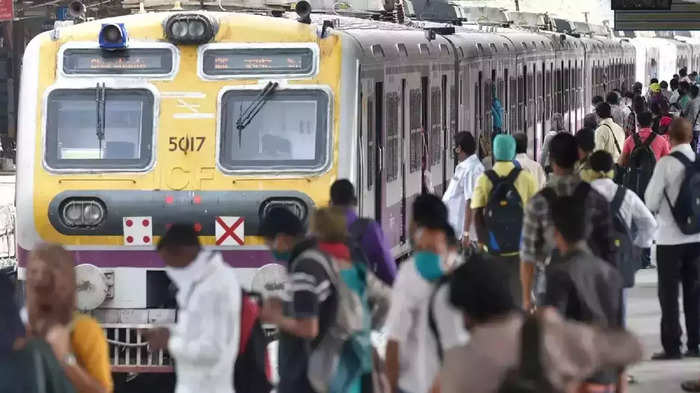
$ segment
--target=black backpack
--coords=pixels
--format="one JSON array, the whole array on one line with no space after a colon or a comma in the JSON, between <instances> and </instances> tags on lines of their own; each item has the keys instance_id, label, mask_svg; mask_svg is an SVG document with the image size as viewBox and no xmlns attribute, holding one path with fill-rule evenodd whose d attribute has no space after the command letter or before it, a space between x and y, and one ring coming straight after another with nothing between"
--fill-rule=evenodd
<instances>
[{"instance_id":1,"label":"black backpack","mask_svg":"<svg viewBox=\"0 0 700 393\"><path fill-rule=\"evenodd\" d=\"M685 168L685 173L676 202L672 204L665 189L664 195L670 207L676 223L683 234L690 235L700 233L700 162L696 159L692 163L682 152L674 152L670 154L682 163Z\"/></svg>"},{"instance_id":2,"label":"black backpack","mask_svg":"<svg viewBox=\"0 0 700 393\"><path fill-rule=\"evenodd\" d=\"M619 186L610 205L614 230L615 245L617 262L616 264L623 278L623 287L630 288L634 286L636 273L641 267L641 249L634 244L632 234L632 228L628 227L620 212L620 209L627 189L623 186Z\"/></svg>"},{"instance_id":3,"label":"black backpack","mask_svg":"<svg viewBox=\"0 0 700 393\"><path fill-rule=\"evenodd\" d=\"M630 155L629 165L623 179L623 185L634 192L643 199L645 191L653 173L656 162L656 157L652 148L651 144L657 136L653 131L643 143L638 133L633 134L634 147Z\"/></svg>"},{"instance_id":4,"label":"black backpack","mask_svg":"<svg viewBox=\"0 0 700 393\"><path fill-rule=\"evenodd\" d=\"M269 393L273 387L268 377L269 365L267 355L267 348L270 340L263 329L259 318L260 308L255 294L242 291L241 298L241 312L239 353L234 365L234 388L237 393Z\"/></svg>"},{"instance_id":5,"label":"black backpack","mask_svg":"<svg viewBox=\"0 0 700 393\"><path fill-rule=\"evenodd\" d=\"M542 363L543 357L541 352L543 347L542 328L539 321L536 316L530 316L525 321L521 329L520 360L518 366L509 370L504 380L498 389L498 393L559 393L547 378Z\"/></svg>"},{"instance_id":6,"label":"black backpack","mask_svg":"<svg viewBox=\"0 0 700 393\"><path fill-rule=\"evenodd\" d=\"M484 214L485 223L488 230L488 249L491 254L501 254L519 251L524 211L523 201L514 183L522 170L518 165L505 177L499 177L494 170L484 172L494 186L489 196Z\"/></svg>"}]
</instances>

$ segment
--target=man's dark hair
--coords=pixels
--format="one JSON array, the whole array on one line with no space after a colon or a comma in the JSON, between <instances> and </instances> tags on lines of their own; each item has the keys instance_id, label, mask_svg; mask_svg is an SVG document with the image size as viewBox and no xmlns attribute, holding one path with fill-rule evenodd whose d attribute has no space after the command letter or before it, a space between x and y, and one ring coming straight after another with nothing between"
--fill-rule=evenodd
<instances>
[{"instance_id":1,"label":"man's dark hair","mask_svg":"<svg viewBox=\"0 0 700 393\"><path fill-rule=\"evenodd\" d=\"M583 205L577 201L575 197L569 196L562 196L553 201L551 208L552 220L555 228L568 243L575 243L584 239L586 234L586 224L585 209Z\"/></svg>"},{"instance_id":2,"label":"man's dark hair","mask_svg":"<svg viewBox=\"0 0 700 393\"><path fill-rule=\"evenodd\" d=\"M630 100L634 98L635 94L633 91L626 91L623 96L626 98L630 99Z\"/></svg>"},{"instance_id":3,"label":"man's dark hair","mask_svg":"<svg viewBox=\"0 0 700 393\"><path fill-rule=\"evenodd\" d=\"M527 153L528 138L526 134L520 132L518 133L513 134L513 138L515 139L516 143L516 154L523 153Z\"/></svg>"},{"instance_id":4,"label":"man's dark hair","mask_svg":"<svg viewBox=\"0 0 700 393\"><path fill-rule=\"evenodd\" d=\"M667 89L669 86L668 82L664 80L660 82L660 87L663 89Z\"/></svg>"},{"instance_id":5,"label":"man's dark hair","mask_svg":"<svg viewBox=\"0 0 700 393\"><path fill-rule=\"evenodd\" d=\"M595 130L588 128L583 128L576 132L575 138L577 146L583 151L587 153L592 152L595 148Z\"/></svg>"},{"instance_id":6,"label":"man's dark hair","mask_svg":"<svg viewBox=\"0 0 700 393\"><path fill-rule=\"evenodd\" d=\"M672 78L672 80L679 80L680 76L678 74L674 74Z\"/></svg>"},{"instance_id":7,"label":"man's dark hair","mask_svg":"<svg viewBox=\"0 0 700 393\"><path fill-rule=\"evenodd\" d=\"M679 89L681 94L687 94L689 90L690 86L690 84L689 83L685 81L681 81L679 84Z\"/></svg>"},{"instance_id":8,"label":"man's dark hair","mask_svg":"<svg viewBox=\"0 0 700 393\"><path fill-rule=\"evenodd\" d=\"M638 114L637 115L637 120L640 126L644 128L646 128L651 127L653 120L653 116L651 112L645 111Z\"/></svg>"},{"instance_id":9,"label":"man's dark hair","mask_svg":"<svg viewBox=\"0 0 700 393\"><path fill-rule=\"evenodd\" d=\"M607 172L613 169L613 160L611 154L606 151L602 150L598 150L592 154L589 158L589 162L592 170L599 172Z\"/></svg>"},{"instance_id":10,"label":"man's dark hair","mask_svg":"<svg viewBox=\"0 0 700 393\"><path fill-rule=\"evenodd\" d=\"M564 169L573 169L578 159L578 154L576 140L574 136L568 133L559 133L553 137L550 143L550 159L558 166Z\"/></svg>"},{"instance_id":11,"label":"man's dark hair","mask_svg":"<svg viewBox=\"0 0 700 393\"><path fill-rule=\"evenodd\" d=\"M468 316L477 321L484 321L516 311L518 307L509 287L509 282L507 270L501 261L488 259L490 258L482 254L473 254L468 261L455 270L449 281L449 291L450 302Z\"/></svg>"},{"instance_id":12,"label":"man's dark hair","mask_svg":"<svg viewBox=\"0 0 700 393\"><path fill-rule=\"evenodd\" d=\"M583 124L584 128L589 128L594 129L598 127L598 119L596 114L595 113L591 113L584 116Z\"/></svg>"},{"instance_id":13,"label":"man's dark hair","mask_svg":"<svg viewBox=\"0 0 700 393\"><path fill-rule=\"evenodd\" d=\"M465 154L469 156L475 153L476 149L476 143L474 138L472 134L465 131L460 131L455 136L455 142Z\"/></svg>"},{"instance_id":14,"label":"man's dark hair","mask_svg":"<svg viewBox=\"0 0 700 393\"><path fill-rule=\"evenodd\" d=\"M270 209L264 217L260 226L260 232L263 237L267 239L274 239L277 235L282 234L296 237L300 237L304 235L305 231L304 225L298 217L288 209L283 207L275 207Z\"/></svg>"},{"instance_id":15,"label":"man's dark hair","mask_svg":"<svg viewBox=\"0 0 700 393\"><path fill-rule=\"evenodd\" d=\"M636 95L633 99L632 106L632 110L636 113L642 113L640 112L646 111L646 101L644 97L640 95Z\"/></svg>"},{"instance_id":16,"label":"man's dark hair","mask_svg":"<svg viewBox=\"0 0 700 393\"><path fill-rule=\"evenodd\" d=\"M448 222L447 215L447 209L441 199L434 195L430 194L420 194L413 203L412 211L413 215L413 221L419 226L434 229L440 229Z\"/></svg>"},{"instance_id":17,"label":"man's dark hair","mask_svg":"<svg viewBox=\"0 0 700 393\"><path fill-rule=\"evenodd\" d=\"M157 248L158 251L181 247L200 247L198 235L194 228L194 224L190 223L177 223L172 225L158 243Z\"/></svg>"},{"instance_id":18,"label":"man's dark hair","mask_svg":"<svg viewBox=\"0 0 700 393\"><path fill-rule=\"evenodd\" d=\"M679 79L675 78L673 79L671 79L670 84L671 89L674 90L678 89L679 85Z\"/></svg>"},{"instance_id":19,"label":"man's dark hair","mask_svg":"<svg viewBox=\"0 0 700 393\"><path fill-rule=\"evenodd\" d=\"M687 69L684 67L679 70L679 73L680 77L684 77L687 76Z\"/></svg>"},{"instance_id":20,"label":"man's dark hair","mask_svg":"<svg viewBox=\"0 0 700 393\"><path fill-rule=\"evenodd\" d=\"M606 103L608 103L610 105L617 105L619 101L619 97L617 93L613 91L612 91L608 93L606 97Z\"/></svg>"},{"instance_id":21,"label":"man's dark hair","mask_svg":"<svg viewBox=\"0 0 700 393\"><path fill-rule=\"evenodd\" d=\"M352 183L347 179L337 179L332 185L330 189L330 193L331 203L335 206L348 206L356 204L357 200L354 187Z\"/></svg>"},{"instance_id":22,"label":"man's dark hair","mask_svg":"<svg viewBox=\"0 0 700 393\"><path fill-rule=\"evenodd\" d=\"M643 88L643 84L640 82L638 81L633 84L633 91L637 91L641 92L642 88Z\"/></svg>"},{"instance_id":23,"label":"man's dark hair","mask_svg":"<svg viewBox=\"0 0 700 393\"><path fill-rule=\"evenodd\" d=\"M601 103L596 106L596 113L600 119L605 119L610 118L612 117L611 112L611 108L609 104L605 103Z\"/></svg>"},{"instance_id":24,"label":"man's dark hair","mask_svg":"<svg viewBox=\"0 0 700 393\"><path fill-rule=\"evenodd\" d=\"M599 104L604 102L603 96L597 95L592 98L592 104L593 106L597 106Z\"/></svg>"},{"instance_id":25,"label":"man's dark hair","mask_svg":"<svg viewBox=\"0 0 700 393\"><path fill-rule=\"evenodd\" d=\"M692 98L696 98L697 97L699 92L700 92L700 88L696 85L692 85L689 90L690 94L690 95Z\"/></svg>"},{"instance_id":26,"label":"man's dark hair","mask_svg":"<svg viewBox=\"0 0 700 393\"><path fill-rule=\"evenodd\" d=\"M650 84L658 83L659 82L657 78L651 78L650 80Z\"/></svg>"}]
</instances>

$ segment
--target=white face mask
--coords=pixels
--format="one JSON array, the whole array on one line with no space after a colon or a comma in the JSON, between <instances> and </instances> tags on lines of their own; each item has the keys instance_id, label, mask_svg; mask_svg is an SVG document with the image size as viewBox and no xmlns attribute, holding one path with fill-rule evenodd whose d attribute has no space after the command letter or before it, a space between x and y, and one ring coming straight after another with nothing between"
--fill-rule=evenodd
<instances>
[{"instance_id":1,"label":"white face mask","mask_svg":"<svg viewBox=\"0 0 700 393\"><path fill-rule=\"evenodd\" d=\"M199 277L200 273L206 268L211 258L212 254L211 252L201 251L192 263L187 266L179 268L168 266L166 266L165 271L169 278L180 288L188 285Z\"/></svg>"}]
</instances>

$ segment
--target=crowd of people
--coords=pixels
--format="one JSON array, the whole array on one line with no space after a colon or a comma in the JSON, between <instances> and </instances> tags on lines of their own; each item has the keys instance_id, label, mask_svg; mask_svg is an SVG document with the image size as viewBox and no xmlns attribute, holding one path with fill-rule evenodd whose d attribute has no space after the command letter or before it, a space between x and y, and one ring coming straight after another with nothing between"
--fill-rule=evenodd
<instances>
[{"instance_id":1,"label":"crowd of people","mask_svg":"<svg viewBox=\"0 0 700 393\"><path fill-rule=\"evenodd\" d=\"M175 327L151 329L146 336L152 350L167 349L174 358L178 392L265 393L273 389L267 356L250 352L259 347L254 329L267 324L278 329L277 393L465 393L528 392L625 393L632 378L625 369L642 358L641 342L625 329L627 294L639 269L658 267L662 351L651 356L654 361L700 356L700 165L694 164L698 146L700 103L694 74L683 70L669 82L652 80L645 94L639 82L628 92L612 91L604 97L596 97L582 129L570 133L561 114L553 114L551 131L545 134L539 162L528 155L528 134L499 132L492 138L477 141L469 131L454 136L455 172L442 197L426 192L416 198L410 210L409 239L412 251L397 267L379 224L370 218L358 217L356 192L350 180L338 179L329 190L330 206L317 208L306 223L285 207L269 209L258 228L273 258L288 269L285 289L280 295L252 303L219 253L202 247L191 224L172 225L156 247L177 290L178 317ZM12 300L11 284L0 276L0 390L4 392L61 392L102 393L113 391L106 339L96 320L75 311L75 279L71 254L58 245L41 245L32 251L27 269L26 305L21 312ZM683 351L678 299L681 284L687 340ZM386 336L386 348L376 348L370 334L376 331ZM683 382L685 391L700 392L700 381Z\"/></svg>"}]
</instances>

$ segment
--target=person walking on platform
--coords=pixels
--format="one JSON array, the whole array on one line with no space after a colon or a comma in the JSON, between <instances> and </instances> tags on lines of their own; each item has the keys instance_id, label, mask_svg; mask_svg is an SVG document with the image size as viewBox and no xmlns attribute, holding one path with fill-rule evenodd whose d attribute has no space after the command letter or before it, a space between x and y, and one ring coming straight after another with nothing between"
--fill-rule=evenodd
<instances>
[{"instance_id":1,"label":"person walking on platform","mask_svg":"<svg viewBox=\"0 0 700 393\"><path fill-rule=\"evenodd\" d=\"M622 126L626 118L622 105L620 105L620 96L614 91L612 91L607 94L606 98L606 102L611 108L611 112L613 120L616 124Z\"/></svg>"},{"instance_id":2,"label":"person walking on platform","mask_svg":"<svg viewBox=\"0 0 700 393\"><path fill-rule=\"evenodd\" d=\"M691 125L693 132L693 139L691 143L691 148L692 146L694 152L697 152L698 141L698 137L700 136L700 99L700 88L696 85L691 85L689 93L691 100L686 107L686 111L683 117L689 121Z\"/></svg>"},{"instance_id":3,"label":"person walking on platform","mask_svg":"<svg viewBox=\"0 0 700 393\"><path fill-rule=\"evenodd\" d=\"M455 235L447 222L447 210L441 200L432 195L420 195L413 204L413 216L410 227L410 234L413 242L414 252L411 258L402 263L393 287L391 305L386 325L386 333L388 340L386 350L386 369L392 392L409 393L426 393L431 391L440 367L443 353L454 347L466 343L466 334L461 327L461 315L451 307L434 307L435 303L431 301L441 282L454 268L449 257L449 238ZM442 334L434 334L437 329ZM432 318L435 324L429 323Z\"/></svg>"},{"instance_id":4,"label":"person walking on platform","mask_svg":"<svg viewBox=\"0 0 700 393\"><path fill-rule=\"evenodd\" d=\"M208 392L217 393L234 393L234 364L238 354L240 337L241 301L242 294L234 269L226 264L220 253L202 249L193 225L181 223L172 225L158 243L157 250L166 266L166 273L177 288L178 318L177 324L171 328L156 328L148 332L147 337L150 347L154 350L167 349L175 360L175 371L177 378L175 393L198 393L205 385Z\"/></svg>"},{"instance_id":5,"label":"person walking on platform","mask_svg":"<svg viewBox=\"0 0 700 393\"><path fill-rule=\"evenodd\" d=\"M540 163L530 158L527 154L528 136L524 133L517 133L513 135L516 142L516 154L515 159L520 165L524 169L529 172L535 181L536 185L536 192L543 188L546 182L546 174Z\"/></svg>"},{"instance_id":6,"label":"person walking on platform","mask_svg":"<svg viewBox=\"0 0 700 393\"><path fill-rule=\"evenodd\" d=\"M457 237L461 242L463 248L469 248L477 239L473 221L473 213L470 205L478 177L484 172L484 168L476 154L476 143L473 136L467 132L460 132L455 135L455 148L454 152L459 162L450 181L448 188L442 198L443 203L447 206L449 223L454 229Z\"/></svg>"},{"instance_id":7,"label":"person walking on platform","mask_svg":"<svg viewBox=\"0 0 700 393\"><path fill-rule=\"evenodd\" d=\"M43 338L51 345L58 360L66 375L78 393L110 393L113 389L113 382L110 367L108 345L103 329L97 321L90 316L77 313L75 305L76 281L73 256L61 246L42 244L33 249L29 257L26 281L28 319L26 329L29 336Z\"/></svg>"},{"instance_id":8,"label":"person walking on platform","mask_svg":"<svg viewBox=\"0 0 700 393\"><path fill-rule=\"evenodd\" d=\"M526 392L579 392L580 382L597 370L604 368L624 367L642 359L642 345L633 334L622 330L584 324L564 319L551 307L540 310L530 319L521 311L507 284L508 271L502 265L477 254L456 270L450 281L450 302L463 313L463 322L470 332L470 341L447 352L439 380L442 393L492 393L505 392L504 387L519 369L536 367L542 371L541 380L551 384L552 390L538 390L528 383ZM525 324L535 320L544 345L537 346L537 332L533 337L524 328ZM522 364L522 360L533 362L540 361L539 367L534 363Z\"/></svg>"},{"instance_id":9,"label":"person walking on platform","mask_svg":"<svg viewBox=\"0 0 700 393\"><path fill-rule=\"evenodd\" d=\"M691 123L684 119L675 119L671 124L669 131L671 146L671 154L661 158L657 163L645 193L645 201L648 208L657 215L659 226L656 241L656 253L658 269L658 293L661 310L661 340L664 351L653 355L652 360L681 359L681 338L682 332L679 320L679 283L683 288L683 300L687 340L687 349L686 356L700 357L700 285L700 234L684 234L674 216L673 207L677 205L688 164L696 159L696 154L690 146L692 139Z\"/></svg>"},{"instance_id":10,"label":"person walking on platform","mask_svg":"<svg viewBox=\"0 0 700 393\"><path fill-rule=\"evenodd\" d=\"M555 308L567 319L603 327L620 327L620 309L623 280L616 266L593 255L585 244L586 233L585 206L579 203L573 196L562 196L555 199L551 207L552 220L555 228L554 237L560 257L547 268L547 286L544 304ZM579 391L584 392L614 391L618 380L618 372L615 368L600 370L588 378Z\"/></svg>"},{"instance_id":11,"label":"person walking on platform","mask_svg":"<svg viewBox=\"0 0 700 393\"><path fill-rule=\"evenodd\" d=\"M610 104L602 103L596 108L596 112L600 120L599 126L595 132L595 149L607 151L612 155L614 160L617 161L622 151L622 145L625 139L625 132L622 127L613 121Z\"/></svg>"},{"instance_id":12,"label":"person walking on platform","mask_svg":"<svg viewBox=\"0 0 700 393\"><path fill-rule=\"evenodd\" d=\"M510 282L514 297L519 300L520 290L518 257L520 245L520 233L518 229L522 227L523 213L524 207L528 201L537 191L536 183L531 174L514 161L516 149L516 141L511 135L499 135L494 141L493 155L496 161L492 170L487 171L478 179L471 206L474 211L476 228L480 243L487 249L489 254L506 263L510 270Z\"/></svg>"},{"instance_id":13,"label":"person walking on platform","mask_svg":"<svg viewBox=\"0 0 700 393\"><path fill-rule=\"evenodd\" d=\"M551 118L551 128L546 134L543 141L542 146L540 160L547 174L551 172L550 151L550 145L552 138L560 132L566 131L564 125L563 116L559 113L554 113Z\"/></svg>"},{"instance_id":14,"label":"person walking on platform","mask_svg":"<svg viewBox=\"0 0 700 393\"><path fill-rule=\"evenodd\" d=\"M666 81L664 80L660 82L661 93L666 99L666 101L669 101L672 94L672 93L669 89L669 83Z\"/></svg>"},{"instance_id":15,"label":"person walking on platform","mask_svg":"<svg viewBox=\"0 0 700 393\"><path fill-rule=\"evenodd\" d=\"M626 139L623 146L622 154L618 161L618 165L626 169L624 184L643 199L647 184L653 172L654 167L657 161L662 157L670 153L670 149L667 140L653 132L652 128L652 114L649 112L643 112L638 115L639 131Z\"/></svg>"},{"instance_id":16,"label":"person walking on platform","mask_svg":"<svg viewBox=\"0 0 700 393\"><path fill-rule=\"evenodd\" d=\"M331 205L341 209L346 212L346 221L352 245L360 248L364 258L368 261L369 267L376 276L388 285L392 285L396 275L397 266L380 225L374 220L370 218L359 217L355 211L357 200L354 187L348 179L339 179L332 184L330 191Z\"/></svg>"},{"instance_id":17,"label":"person walking on platform","mask_svg":"<svg viewBox=\"0 0 700 393\"><path fill-rule=\"evenodd\" d=\"M595 148L595 134L593 130L588 128L583 128L575 134L578 153L578 160L575 165L574 172L584 180L589 182L588 175L588 170L590 170L590 165L589 158Z\"/></svg>"},{"instance_id":18,"label":"person walking on platform","mask_svg":"<svg viewBox=\"0 0 700 393\"><path fill-rule=\"evenodd\" d=\"M596 256L611 263L615 261L614 234L609 205L603 196L594 190L573 171L578 157L576 141L572 134L560 133L552 141L551 154L554 172L550 177L546 187L530 199L526 206L524 215L520 253L521 263L521 280L524 309L532 308L532 295L536 266L542 270L548 260L556 258L553 252L555 246L553 239L554 229L550 211L551 201L558 196L575 196L586 208L587 238L589 247Z\"/></svg>"},{"instance_id":19,"label":"person walking on platform","mask_svg":"<svg viewBox=\"0 0 700 393\"><path fill-rule=\"evenodd\" d=\"M631 108L632 110L627 117L627 118L623 127L626 136L628 137L637 132L638 128L637 115L647 110L647 106L646 102L642 96L636 95L632 100L632 104Z\"/></svg>"}]
</instances>

